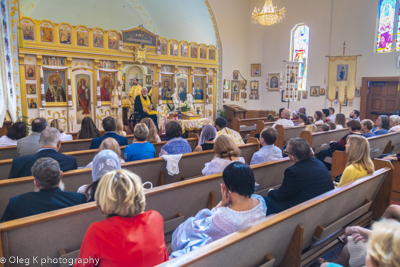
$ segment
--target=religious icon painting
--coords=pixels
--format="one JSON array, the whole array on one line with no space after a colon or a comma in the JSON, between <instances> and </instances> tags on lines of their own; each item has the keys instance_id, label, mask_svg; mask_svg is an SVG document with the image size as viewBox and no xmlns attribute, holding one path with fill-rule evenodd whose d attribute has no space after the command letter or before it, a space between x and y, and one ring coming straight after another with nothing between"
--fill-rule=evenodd
<instances>
[{"instance_id":1,"label":"religious icon painting","mask_svg":"<svg viewBox=\"0 0 400 267\"><path fill-rule=\"evenodd\" d=\"M250 100L254 100L254 94L250 94L249 97Z\"/></svg>"},{"instance_id":2,"label":"religious icon painting","mask_svg":"<svg viewBox=\"0 0 400 267\"><path fill-rule=\"evenodd\" d=\"M196 45L192 45L190 51L191 49L191 58L198 58L198 49Z\"/></svg>"},{"instance_id":3,"label":"religious icon painting","mask_svg":"<svg viewBox=\"0 0 400 267\"><path fill-rule=\"evenodd\" d=\"M28 80L35 80L36 78L36 76L35 65L25 65L25 79Z\"/></svg>"},{"instance_id":4,"label":"religious icon painting","mask_svg":"<svg viewBox=\"0 0 400 267\"><path fill-rule=\"evenodd\" d=\"M245 92L241 92L241 97L242 99L246 98L246 93Z\"/></svg>"},{"instance_id":5,"label":"religious icon painting","mask_svg":"<svg viewBox=\"0 0 400 267\"><path fill-rule=\"evenodd\" d=\"M176 41L172 41L170 44L170 55L173 56L178 56L178 43Z\"/></svg>"},{"instance_id":6,"label":"religious icon painting","mask_svg":"<svg viewBox=\"0 0 400 267\"><path fill-rule=\"evenodd\" d=\"M26 93L31 95L35 95L36 93L36 84L26 84Z\"/></svg>"},{"instance_id":7,"label":"religious icon painting","mask_svg":"<svg viewBox=\"0 0 400 267\"><path fill-rule=\"evenodd\" d=\"M233 73L233 80L238 80L239 78L239 70L234 70Z\"/></svg>"},{"instance_id":8,"label":"religious icon painting","mask_svg":"<svg viewBox=\"0 0 400 267\"><path fill-rule=\"evenodd\" d=\"M337 81L347 81L348 71L348 64L339 64L341 65L337 65Z\"/></svg>"},{"instance_id":9,"label":"religious icon painting","mask_svg":"<svg viewBox=\"0 0 400 267\"><path fill-rule=\"evenodd\" d=\"M208 98L208 104L212 104L213 100L213 98L214 97L210 96Z\"/></svg>"},{"instance_id":10,"label":"religious icon painting","mask_svg":"<svg viewBox=\"0 0 400 267\"><path fill-rule=\"evenodd\" d=\"M146 81L145 79L146 83L147 84L151 84L152 78L151 80L151 75L146 75Z\"/></svg>"},{"instance_id":11,"label":"religious icon painting","mask_svg":"<svg viewBox=\"0 0 400 267\"><path fill-rule=\"evenodd\" d=\"M53 66L57 66L57 58L55 57L50 57L50 64L49 65Z\"/></svg>"},{"instance_id":12,"label":"religious icon painting","mask_svg":"<svg viewBox=\"0 0 400 267\"><path fill-rule=\"evenodd\" d=\"M44 26L40 27L41 39L42 42L49 42L53 43L54 41L54 35L53 28L51 27L42 27Z\"/></svg>"},{"instance_id":13,"label":"religious icon painting","mask_svg":"<svg viewBox=\"0 0 400 267\"><path fill-rule=\"evenodd\" d=\"M208 84L209 86L213 86L214 76L213 75L209 75L208 78Z\"/></svg>"},{"instance_id":14,"label":"religious icon painting","mask_svg":"<svg viewBox=\"0 0 400 267\"><path fill-rule=\"evenodd\" d=\"M259 94L255 94L255 100L259 100Z\"/></svg>"},{"instance_id":15,"label":"religious icon painting","mask_svg":"<svg viewBox=\"0 0 400 267\"><path fill-rule=\"evenodd\" d=\"M213 93L213 89L214 88L210 87L208 89L208 95L212 95Z\"/></svg>"},{"instance_id":16,"label":"religious icon painting","mask_svg":"<svg viewBox=\"0 0 400 267\"><path fill-rule=\"evenodd\" d=\"M108 37L108 47L109 49L118 50L118 36L111 35L114 33L111 33Z\"/></svg>"},{"instance_id":17,"label":"religious icon painting","mask_svg":"<svg viewBox=\"0 0 400 267\"><path fill-rule=\"evenodd\" d=\"M306 91L302 91L302 99L307 99L308 97L308 92Z\"/></svg>"},{"instance_id":18,"label":"religious icon painting","mask_svg":"<svg viewBox=\"0 0 400 267\"><path fill-rule=\"evenodd\" d=\"M57 71L49 69L44 69L43 72L45 96L46 105L49 103L53 103L56 105L61 103L66 104L67 100L66 95L66 75L65 70L61 70Z\"/></svg>"},{"instance_id":19,"label":"religious icon painting","mask_svg":"<svg viewBox=\"0 0 400 267\"><path fill-rule=\"evenodd\" d=\"M261 75L261 64L251 64L251 77L260 77Z\"/></svg>"},{"instance_id":20,"label":"religious icon painting","mask_svg":"<svg viewBox=\"0 0 400 267\"><path fill-rule=\"evenodd\" d=\"M91 80L89 75L87 74L77 74L75 77L76 90L77 90L75 94L76 96L76 104L77 110L76 114L77 124L81 124L83 119L88 116L90 117L92 116L91 99Z\"/></svg>"},{"instance_id":21,"label":"religious icon painting","mask_svg":"<svg viewBox=\"0 0 400 267\"><path fill-rule=\"evenodd\" d=\"M187 78L177 78L178 94L178 100L183 101L185 101L187 96Z\"/></svg>"},{"instance_id":22,"label":"religious icon painting","mask_svg":"<svg viewBox=\"0 0 400 267\"><path fill-rule=\"evenodd\" d=\"M58 62L59 62L58 66L65 66L65 58L58 58Z\"/></svg>"},{"instance_id":23,"label":"religious icon painting","mask_svg":"<svg viewBox=\"0 0 400 267\"><path fill-rule=\"evenodd\" d=\"M103 102L107 102L111 101L112 93L113 90L116 85L116 73L100 72L100 91L101 101Z\"/></svg>"},{"instance_id":24,"label":"religious icon painting","mask_svg":"<svg viewBox=\"0 0 400 267\"><path fill-rule=\"evenodd\" d=\"M232 95L231 93L231 101L235 101L235 95Z\"/></svg>"},{"instance_id":25,"label":"religious icon painting","mask_svg":"<svg viewBox=\"0 0 400 267\"><path fill-rule=\"evenodd\" d=\"M240 100L240 94L236 94L235 97L237 102L238 101Z\"/></svg>"},{"instance_id":26,"label":"religious icon painting","mask_svg":"<svg viewBox=\"0 0 400 267\"><path fill-rule=\"evenodd\" d=\"M239 95L240 91L241 82L238 80L232 80L231 87L231 94L233 95L237 95L235 94Z\"/></svg>"},{"instance_id":27,"label":"religious icon painting","mask_svg":"<svg viewBox=\"0 0 400 267\"><path fill-rule=\"evenodd\" d=\"M241 82L241 87L239 88L244 89L245 89L246 83L245 79L244 81L243 79Z\"/></svg>"},{"instance_id":28,"label":"religious icon painting","mask_svg":"<svg viewBox=\"0 0 400 267\"><path fill-rule=\"evenodd\" d=\"M207 51L206 47L200 47L200 58L203 59L207 59Z\"/></svg>"},{"instance_id":29,"label":"religious icon painting","mask_svg":"<svg viewBox=\"0 0 400 267\"><path fill-rule=\"evenodd\" d=\"M77 45L80 46L89 46L89 33L83 28L81 28L77 30Z\"/></svg>"},{"instance_id":30,"label":"religious icon painting","mask_svg":"<svg viewBox=\"0 0 400 267\"><path fill-rule=\"evenodd\" d=\"M29 41L35 41L35 25L29 20L23 20L22 19L21 24L23 35L23 39Z\"/></svg>"},{"instance_id":31,"label":"religious icon painting","mask_svg":"<svg viewBox=\"0 0 400 267\"><path fill-rule=\"evenodd\" d=\"M321 96L325 96L326 92L324 88L321 88L319 92L320 97Z\"/></svg>"},{"instance_id":32,"label":"religious icon painting","mask_svg":"<svg viewBox=\"0 0 400 267\"><path fill-rule=\"evenodd\" d=\"M28 108L31 109L36 109L38 107L37 102L37 98L29 98L27 99L28 103Z\"/></svg>"},{"instance_id":33,"label":"religious icon painting","mask_svg":"<svg viewBox=\"0 0 400 267\"><path fill-rule=\"evenodd\" d=\"M104 48L104 34L102 33L96 33L97 32L102 32L98 30L99 31L95 31L95 32L93 35L93 47L98 48Z\"/></svg>"},{"instance_id":34,"label":"religious icon painting","mask_svg":"<svg viewBox=\"0 0 400 267\"><path fill-rule=\"evenodd\" d=\"M318 86L310 86L310 96L312 97L319 96L320 94L320 87Z\"/></svg>"},{"instance_id":35,"label":"religious icon painting","mask_svg":"<svg viewBox=\"0 0 400 267\"><path fill-rule=\"evenodd\" d=\"M168 101L172 100L172 97L174 93L174 85L173 81L174 81L173 75L161 75L161 97L163 101Z\"/></svg>"},{"instance_id":36,"label":"religious icon painting","mask_svg":"<svg viewBox=\"0 0 400 267\"><path fill-rule=\"evenodd\" d=\"M215 53L216 55L215 50L216 52L215 48L211 47L209 49L209 60L215 60Z\"/></svg>"},{"instance_id":37,"label":"religious icon painting","mask_svg":"<svg viewBox=\"0 0 400 267\"><path fill-rule=\"evenodd\" d=\"M64 25L59 30L59 40L60 44L66 44L70 45L72 44L72 40L71 35L72 37L72 32L69 28L68 26Z\"/></svg>"},{"instance_id":38,"label":"religious icon painting","mask_svg":"<svg viewBox=\"0 0 400 267\"><path fill-rule=\"evenodd\" d=\"M357 86L355 89L355 97L360 97L361 95L361 88Z\"/></svg>"},{"instance_id":39,"label":"religious icon painting","mask_svg":"<svg viewBox=\"0 0 400 267\"><path fill-rule=\"evenodd\" d=\"M230 88L230 81L225 81L225 90L229 90Z\"/></svg>"},{"instance_id":40,"label":"religious icon painting","mask_svg":"<svg viewBox=\"0 0 400 267\"><path fill-rule=\"evenodd\" d=\"M188 57L188 44L186 43L182 43L181 46L181 56L184 57Z\"/></svg>"},{"instance_id":41,"label":"religious icon painting","mask_svg":"<svg viewBox=\"0 0 400 267\"><path fill-rule=\"evenodd\" d=\"M42 59L42 65L50 65L50 57L46 56L43 56Z\"/></svg>"},{"instance_id":42,"label":"religious icon painting","mask_svg":"<svg viewBox=\"0 0 400 267\"><path fill-rule=\"evenodd\" d=\"M281 88L280 84L281 82L281 73L269 73L268 76L268 90L271 91L279 91Z\"/></svg>"},{"instance_id":43,"label":"religious icon painting","mask_svg":"<svg viewBox=\"0 0 400 267\"><path fill-rule=\"evenodd\" d=\"M207 77L203 76L195 76L194 79L193 98L194 96L195 102L200 102L205 101L205 79Z\"/></svg>"},{"instance_id":44,"label":"religious icon painting","mask_svg":"<svg viewBox=\"0 0 400 267\"><path fill-rule=\"evenodd\" d=\"M161 55L167 55L168 45L166 41L165 42L161 42L160 46L161 50Z\"/></svg>"}]
</instances>

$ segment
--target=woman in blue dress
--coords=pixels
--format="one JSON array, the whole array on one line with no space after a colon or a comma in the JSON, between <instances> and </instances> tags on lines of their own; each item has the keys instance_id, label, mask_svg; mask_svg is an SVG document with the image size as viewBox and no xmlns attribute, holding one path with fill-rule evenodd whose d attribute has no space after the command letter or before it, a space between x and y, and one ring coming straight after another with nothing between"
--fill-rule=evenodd
<instances>
[{"instance_id":1,"label":"woman in blue dress","mask_svg":"<svg viewBox=\"0 0 400 267\"><path fill-rule=\"evenodd\" d=\"M371 131L377 136L389 133L390 125L390 121L389 117L385 115L380 115L382 116L379 116L375 124L378 126L374 128Z\"/></svg>"}]
</instances>

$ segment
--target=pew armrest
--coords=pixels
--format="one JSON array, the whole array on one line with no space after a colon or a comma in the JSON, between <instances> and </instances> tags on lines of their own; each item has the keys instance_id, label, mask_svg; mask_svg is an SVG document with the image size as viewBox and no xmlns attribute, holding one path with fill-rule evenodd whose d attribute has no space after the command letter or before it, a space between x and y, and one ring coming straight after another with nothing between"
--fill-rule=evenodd
<instances>
[{"instance_id":1,"label":"pew armrest","mask_svg":"<svg viewBox=\"0 0 400 267\"><path fill-rule=\"evenodd\" d=\"M275 258L273 258L270 254L266 254L268 255L265 255L263 262L264 262L263 264L258 267L273 267L275 262Z\"/></svg>"},{"instance_id":2,"label":"pew armrest","mask_svg":"<svg viewBox=\"0 0 400 267\"><path fill-rule=\"evenodd\" d=\"M179 212L176 218L175 218L164 222L164 233L167 233L173 231L184 221L185 217L180 213Z\"/></svg>"}]
</instances>

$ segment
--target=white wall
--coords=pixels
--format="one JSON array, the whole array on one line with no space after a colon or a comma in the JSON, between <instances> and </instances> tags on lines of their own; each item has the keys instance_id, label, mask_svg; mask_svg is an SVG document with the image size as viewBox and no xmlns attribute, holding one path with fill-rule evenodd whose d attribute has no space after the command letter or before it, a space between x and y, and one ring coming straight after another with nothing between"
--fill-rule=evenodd
<instances>
[{"instance_id":1,"label":"white wall","mask_svg":"<svg viewBox=\"0 0 400 267\"><path fill-rule=\"evenodd\" d=\"M280 102L281 96L279 92L265 92L265 85L268 72L281 72L283 68L283 60L288 60L290 52L290 37L291 29L298 23L304 23L310 27L310 45L307 87L308 91L311 86L320 86L327 89L324 79L327 75L328 67L327 55L341 55L343 42L346 41L346 55L357 54L362 54L358 63L357 84L361 86L361 77L400 76L400 70L396 68L396 61L399 51L386 54L378 54L374 52L377 18L377 13L378 0L273 0L274 5L286 8L286 18L282 23L271 26L263 26L251 23L251 13L255 7L262 8L265 0L250 0L246 1L234 0L210 0L218 25L222 43L223 55L222 78L234 69L239 69L249 81L253 79L260 81L260 101L250 100L247 103L227 100L227 104L231 103L238 104L248 109L268 109L277 110L281 107L286 107L287 103ZM289 104L292 111L303 105L307 106L308 115L332 104L324 97L310 97L306 100ZM251 63L262 63L262 78L250 77L250 67ZM353 106L343 107L342 112L347 115L355 108L360 109L360 98L356 97ZM338 110L340 106L333 106Z\"/></svg>"}]
</instances>

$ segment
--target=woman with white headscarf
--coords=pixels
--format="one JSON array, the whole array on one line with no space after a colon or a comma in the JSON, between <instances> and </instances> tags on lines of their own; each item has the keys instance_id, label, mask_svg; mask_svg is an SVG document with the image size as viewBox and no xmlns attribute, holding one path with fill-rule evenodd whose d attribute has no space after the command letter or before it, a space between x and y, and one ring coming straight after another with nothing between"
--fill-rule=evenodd
<instances>
[{"instance_id":1,"label":"woman with white headscarf","mask_svg":"<svg viewBox=\"0 0 400 267\"><path fill-rule=\"evenodd\" d=\"M110 150L102 150L94 157L92 167L92 178L93 182L89 185L84 185L79 188L77 192L85 195L88 202L94 201L94 196L99 182L103 175L109 172L116 170L120 170L121 166L119 157L114 151Z\"/></svg>"},{"instance_id":2,"label":"woman with white headscarf","mask_svg":"<svg viewBox=\"0 0 400 267\"><path fill-rule=\"evenodd\" d=\"M215 127L210 124L206 124L203 128L201 134L200 133L199 145L196 147L194 151L198 151L211 150L215 147L214 146L215 139L217 135L217 131Z\"/></svg>"}]
</instances>

